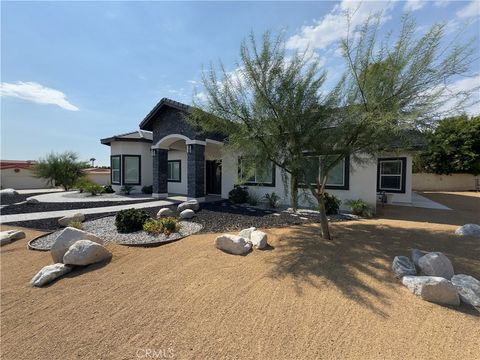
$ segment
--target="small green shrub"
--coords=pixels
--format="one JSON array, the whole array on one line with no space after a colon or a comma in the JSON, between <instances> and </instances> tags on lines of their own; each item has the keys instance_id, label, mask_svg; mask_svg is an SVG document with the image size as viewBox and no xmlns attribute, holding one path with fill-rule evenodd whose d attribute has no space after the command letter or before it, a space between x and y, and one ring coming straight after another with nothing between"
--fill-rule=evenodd
<instances>
[{"instance_id":1,"label":"small green shrub","mask_svg":"<svg viewBox=\"0 0 480 360\"><path fill-rule=\"evenodd\" d=\"M77 180L73 186L73 188L78 190L81 193L83 193L88 185L92 183L92 182L85 178L80 178L82 179Z\"/></svg>"},{"instance_id":2,"label":"small green shrub","mask_svg":"<svg viewBox=\"0 0 480 360\"><path fill-rule=\"evenodd\" d=\"M89 193L93 196L95 196L104 192L104 190L103 186L100 185L95 183L89 183L85 185L84 190L84 191Z\"/></svg>"},{"instance_id":3,"label":"small green shrub","mask_svg":"<svg viewBox=\"0 0 480 360\"><path fill-rule=\"evenodd\" d=\"M143 226L143 230L147 232L152 234L157 235L162 233L168 236L172 233L180 231L181 225L177 219L171 217L162 218L157 220L149 219L145 222Z\"/></svg>"},{"instance_id":4,"label":"small green shrub","mask_svg":"<svg viewBox=\"0 0 480 360\"><path fill-rule=\"evenodd\" d=\"M229 193L229 200L235 203L243 203L247 202L248 195L248 191L246 187L243 187L239 185L234 185L234 187Z\"/></svg>"},{"instance_id":5,"label":"small green shrub","mask_svg":"<svg viewBox=\"0 0 480 360\"><path fill-rule=\"evenodd\" d=\"M267 202L268 207L273 208L277 208L278 206L278 202L280 198L275 192L271 192L273 193L268 193L264 195L264 198Z\"/></svg>"},{"instance_id":6,"label":"small green shrub","mask_svg":"<svg viewBox=\"0 0 480 360\"><path fill-rule=\"evenodd\" d=\"M151 219L147 219L143 225L143 230L150 234L157 235L163 232L162 226L160 222L156 220Z\"/></svg>"},{"instance_id":7,"label":"small green shrub","mask_svg":"<svg viewBox=\"0 0 480 360\"><path fill-rule=\"evenodd\" d=\"M70 227L71 227L81 230L83 229L83 223L81 221L77 221L73 220L68 223L69 228Z\"/></svg>"},{"instance_id":8,"label":"small green shrub","mask_svg":"<svg viewBox=\"0 0 480 360\"><path fill-rule=\"evenodd\" d=\"M247 201L249 205L255 206L258 205L259 201L260 201L260 197L255 193L248 193Z\"/></svg>"},{"instance_id":9,"label":"small green shrub","mask_svg":"<svg viewBox=\"0 0 480 360\"><path fill-rule=\"evenodd\" d=\"M338 211L342 201L335 196L327 193L324 193L325 206L326 212L327 215L338 214Z\"/></svg>"},{"instance_id":10,"label":"small green shrub","mask_svg":"<svg viewBox=\"0 0 480 360\"><path fill-rule=\"evenodd\" d=\"M148 194L152 194L153 192L153 186L151 185L147 186L143 186L141 190L143 192L141 193Z\"/></svg>"},{"instance_id":11,"label":"small green shrub","mask_svg":"<svg viewBox=\"0 0 480 360\"><path fill-rule=\"evenodd\" d=\"M359 200L351 200L347 201L347 205L351 208L353 214L358 216L365 217L372 217L374 214L374 209L367 203L363 200L361 199L357 199Z\"/></svg>"},{"instance_id":12,"label":"small green shrub","mask_svg":"<svg viewBox=\"0 0 480 360\"><path fill-rule=\"evenodd\" d=\"M117 213L115 220L115 224L118 232L121 233L128 233L137 231L142 230L145 222L149 219L149 215L145 211L137 209L125 209L127 210L122 210Z\"/></svg>"},{"instance_id":13,"label":"small green shrub","mask_svg":"<svg viewBox=\"0 0 480 360\"><path fill-rule=\"evenodd\" d=\"M133 189L133 186L131 185L126 184L121 187L120 191L126 195L130 195L130 193Z\"/></svg>"},{"instance_id":14,"label":"small green shrub","mask_svg":"<svg viewBox=\"0 0 480 360\"><path fill-rule=\"evenodd\" d=\"M114 191L111 185L104 185L103 187L104 193L115 193L115 189Z\"/></svg>"}]
</instances>

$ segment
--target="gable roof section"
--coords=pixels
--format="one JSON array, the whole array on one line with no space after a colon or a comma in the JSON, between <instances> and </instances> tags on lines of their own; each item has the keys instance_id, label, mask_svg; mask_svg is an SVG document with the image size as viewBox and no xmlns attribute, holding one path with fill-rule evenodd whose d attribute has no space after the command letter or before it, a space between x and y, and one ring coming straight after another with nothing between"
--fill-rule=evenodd
<instances>
[{"instance_id":1,"label":"gable roof section","mask_svg":"<svg viewBox=\"0 0 480 360\"><path fill-rule=\"evenodd\" d=\"M135 131L123 134L115 135L111 137L107 138L101 139L101 143L105 145L110 146L111 142L116 141L121 141L142 142L146 142L151 143L153 137L151 132L142 130L137 130L139 131Z\"/></svg>"},{"instance_id":2,"label":"gable roof section","mask_svg":"<svg viewBox=\"0 0 480 360\"><path fill-rule=\"evenodd\" d=\"M173 108L182 111L188 111L189 107L188 105L166 98L162 98L157 104L147 115L142 121L139 126L141 130L147 130L152 131L153 127L152 128L152 123L154 118L160 111L166 107Z\"/></svg>"}]
</instances>

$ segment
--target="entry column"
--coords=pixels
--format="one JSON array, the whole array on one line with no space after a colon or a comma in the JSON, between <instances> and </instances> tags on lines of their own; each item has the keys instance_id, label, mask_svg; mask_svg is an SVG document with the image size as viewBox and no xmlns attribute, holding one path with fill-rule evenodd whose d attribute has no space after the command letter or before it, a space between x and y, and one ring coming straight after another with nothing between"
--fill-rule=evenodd
<instances>
[{"instance_id":1,"label":"entry column","mask_svg":"<svg viewBox=\"0 0 480 360\"><path fill-rule=\"evenodd\" d=\"M154 149L153 160L153 189L152 197L157 198L164 198L168 197L168 183L167 179L168 167L168 150L162 149Z\"/></svg>"},{"instance_id":2,"label":"entry column","mask_svg":"<svg viewBox=\"0 0 480 360\"><path fill-rule=\"evenodd\" d=\"M187 196L190 198L195 198L203 201L205 194L205 145L201 144L187 144L187 175L188 179L187 184Z\"/></svg>"}]
</instances>

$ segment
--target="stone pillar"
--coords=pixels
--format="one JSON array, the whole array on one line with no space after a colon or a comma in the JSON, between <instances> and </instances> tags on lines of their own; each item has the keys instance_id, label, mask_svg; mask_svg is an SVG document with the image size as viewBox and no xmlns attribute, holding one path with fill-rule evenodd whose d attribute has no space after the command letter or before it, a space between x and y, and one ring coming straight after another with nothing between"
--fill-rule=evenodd
<instances>
[{"instance_id":1,"label":"stone pillar","mask_svg":"<svg viewBox=\"0 0 480 360\"><path fill-rule=\"evenodd\" d=\"M187 196L190 198L203 199L205 195L205 145L197 144L187 144Z\"/></svg>"},{"instance_id":2,"label":"stone pillar","mask_svg":"<svg viewBox=\"0 0 480 360\"><path fill-rule=\"evenodd\" d=\"M164 198L168 197L168 184L167 180L168 166L168 150L162 149L156 149L153 157L153 190L152 197L157 198Z\"/></svg>"}]
</instances>

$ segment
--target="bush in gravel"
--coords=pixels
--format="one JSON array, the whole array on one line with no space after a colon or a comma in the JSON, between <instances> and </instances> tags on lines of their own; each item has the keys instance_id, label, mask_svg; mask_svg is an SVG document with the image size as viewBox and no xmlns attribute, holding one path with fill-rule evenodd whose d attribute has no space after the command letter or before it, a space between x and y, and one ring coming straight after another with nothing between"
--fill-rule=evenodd
<instances>
[{"instance_id":1,"label":"bush in gravel","mask_svg":"<svg viewBox=\"0 0 480 360\"><path fill-rule=\"evenodd\" d=\"M152 194L153 192L153 186L151 185L147 186L143 186L141 190L143 194Z\"/></svg>"},{"instance_id":2,"label":"bush in gravel","mask_svg":"<svg viewBox=\"0 0 480 360\"><path fill-rule=\"evenodd\" d=\"M115 189L114 191L111 185L104 185L103 188L104 193L115 193Z\"/></svg>"},{"instance_id":3,"label":"bush in gravel","mask_svg":"<svg viewBox=\"0 0 480 360\"><path fill-rule=\"evenodd\" d=\"M130 193L133 189L133 187L134 186L126 184L128 185L123 185L120 190L120 191L126 195L130 195Z\"/></svg>"},{"instance_id":4,"label":"bush in gravel","mask_svg":"<svg viewBox=\"0 0 480 360\"><path fill-rule=\"evenodd\" d=\"M103 186L100 185L95 183L89 183L84 187L84 191L89 193L93 196L95 196L104 192L104 190Z\"/></svg>"},{"instance_id":5,"label":"bush in gravel","mask_svg":"<svg viewBox=\"0 0 480 360\"><path fill-rule=\"evenodd\" d=\"M255 193L248 193L247 201L249 205L255 206L258 205L259 201L260 201L260 197Z\"/></svg>"},{"instance_id":6,"label":"bush in gravel","mask_svg":"<svg viewBox=\"0 0 480 360\"><path fill-rule=\"evenodd\" d=\"M125 209L127 210L122 210L118 212L115 218L115 223L118 233L128 233L137 231L142 230L145 222L149 219L149 215L145 211L137 209Z\"/></svg>"},{"instance_id":7,"label":"bush in gravel","mask_svg":"<svg viewBox=\"0 0 480 360\"><path fill-rule=\"evenodd\" d=\"M367 203L363 200L361 199L357 199L359 200L351 200L347 201L347 205L351 208L353 214L356 215L364 217L372 217L374 214L374 209Z\"/></svg>"},{"instance_id":8,"label":"bush in gravel","mask_svg":"<svg viewBox=\"0 0 480 360\"><path fill-rule=\"evenodd\" d=\"M239 185L234 185L234 187L229 193L229 200L235 203L243 203L247 202L248 195L248 191L246 187L243 187Z\"/></svg>"},{"instance_id":9,"label":"bush in gravel","mask_svg":"<svg viewBox=\"0 0 480 360\"><path fill-rule=\"evenodd\" d=\"M338 211L341 204L341 200L336 197L336 196L329 194L325 192L324 195L325 204L326 212L327 215L338 214Z\"/></svg>"},{"instance_id":10,"label":"bush in gravel","mask_svg":"<svg viewBox=\"0 0 480 360\"><path fill-rule=\"evenodd\" d=\"M91 183L88 179L84 178L82 178L75 182L75 183L73 186L73 188L78 190L81 193L83 193L88 185Z\"/></svg>"},{"instance_id":11,"label":"bush in gravel","mask_svg":"<svg viewBox=\"0 0 480 360\"><path fill-rule=\"evenodd\" d=\"M69 222L68 225L70 227L77 228L75 229L83 230L83 223L81 221L77 221L73 220Z\"/></svg>"},{"instance_id":12,"label":"bush in gravel","mask_svg":"<svg viewBox=\"0 0 480 360\"><path fill-rule=\"evenodd\" d=\"M145 222L143 226L143 230L147 232L152 234L157 235L162 233L168 236L172 233L180 231L181 226L179 222L176 218L168 217L166 218L162 218L157 220L149 219Z\"/></svg>"},{"instance_id":13,"label":"bush in gravel","mask_svg":"<svg viewBox=\"0 0 480 360\"><path fill-rule=\"evenodd\" d=\"M273 208L277 208L278 206L278 202L280 198L275 192L271 192L273 193L268 193L264 195L264 197L267 202L268 207Z\"/></svg>"}]
</instances>

